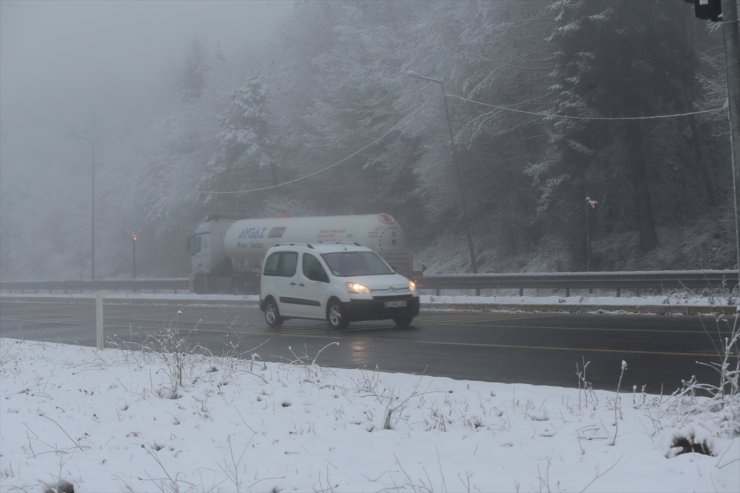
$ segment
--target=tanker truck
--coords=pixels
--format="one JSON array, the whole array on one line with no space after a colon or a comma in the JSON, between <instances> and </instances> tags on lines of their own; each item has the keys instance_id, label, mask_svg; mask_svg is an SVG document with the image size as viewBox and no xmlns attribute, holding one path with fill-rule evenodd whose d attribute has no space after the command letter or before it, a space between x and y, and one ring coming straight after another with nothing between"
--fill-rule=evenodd
<instances>
[{"instance_id":1,"label":"tanker truck","mask_svg":"<svg viewBox=\"0 0 740 493\"><path fill-rule=\"evenodd\" d=\"M256 293L259 289L259 276L263 257L268 248L279 244L304 243L353 243L373 249L383 257L394 269L408 277L412 277L413 259L406 249L402 229L392 216L383 214L306 217L284 217L253 219L238 219L233 217L208 215L186 242L191 258L190 289L196 293Z\"/></svg>"}]
</instances>

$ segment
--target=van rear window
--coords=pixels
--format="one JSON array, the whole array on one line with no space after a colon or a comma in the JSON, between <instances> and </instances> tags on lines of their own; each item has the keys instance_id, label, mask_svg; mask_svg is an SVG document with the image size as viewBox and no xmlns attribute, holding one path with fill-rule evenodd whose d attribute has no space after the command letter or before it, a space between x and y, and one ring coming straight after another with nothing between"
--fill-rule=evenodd
<instances>
[{"instance_id":1,"label":"van rear window","mask_svg":"<svg viewBox=\"0 0 740 493\"><path fill-rule=\"evenodd\" d=\"M263 275L270 276L291 277L295 275L298 256L298 252L275 252L268 257L265 261L263 272Z\"/></svg>"}]
</instances>

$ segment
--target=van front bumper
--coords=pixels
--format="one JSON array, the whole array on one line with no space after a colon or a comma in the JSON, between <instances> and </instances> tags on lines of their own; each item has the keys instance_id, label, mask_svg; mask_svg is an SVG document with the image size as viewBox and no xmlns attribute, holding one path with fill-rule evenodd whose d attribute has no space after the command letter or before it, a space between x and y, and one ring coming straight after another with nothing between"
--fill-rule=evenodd
<instances>
[{"instance_id":1,"label":"van front bumper","mask_svg":"<svg viewBox=\"0 0 740 493\"><path fill-rule=\"evenodd\" d=\"M352 300L342 304L350 321L372 320L393 319L397 317L413 317L419 314L419 297L390 297L385 299L381 298L376 298L368 300Z\"/></svg>"}]
</instances>

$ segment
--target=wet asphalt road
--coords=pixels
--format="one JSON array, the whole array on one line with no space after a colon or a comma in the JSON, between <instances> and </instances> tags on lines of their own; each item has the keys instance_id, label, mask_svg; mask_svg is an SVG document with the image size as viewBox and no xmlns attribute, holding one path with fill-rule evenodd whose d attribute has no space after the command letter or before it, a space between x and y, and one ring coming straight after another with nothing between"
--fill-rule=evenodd
<instances>
[{"instance_id":1,"label":"wet asphalt road","mask_svg":"<svg viewBox=\"0 0 740 493\"><path fill-rule=\"evenodd\" d=\"M592 315L430 311L423 309L410 328L396 329L391 321L353 323L347 330L337 332L321 321L289 320L279 329L271 329L264 323L261 312L254 306L216 306L168 303L154 304L132 301L125 303L106 303L104 312L106 347L139 347L144 343L152 345L155 335L172 328L188 338L188 342L217 355L228 354L271 361L313 361L322 366L353 368L443 376L458 379L578 387L576 371L586 365L586 378L597 389L616 389L622 360L628 363L621 389L644 388L650 393L671 393L693 374L704 383L718 383L717 373L702 363L719 362L716 345L729 330L728 324L711 317L681 316ZM0 336L95 346L95 300L63 301L18 301L0 299Z\"/></svg>"}]
</instances>

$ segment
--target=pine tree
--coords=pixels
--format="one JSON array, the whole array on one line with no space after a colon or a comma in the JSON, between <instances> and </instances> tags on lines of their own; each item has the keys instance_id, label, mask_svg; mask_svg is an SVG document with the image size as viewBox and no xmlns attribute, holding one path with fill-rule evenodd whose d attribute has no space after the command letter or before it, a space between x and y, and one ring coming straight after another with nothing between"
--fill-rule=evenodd
<instances>
[{"instance_id":1,"label":"pine tree","mask_svg":"<svg viewBox=\"0 0 740 493\"><path fill-rule=\"evenodd\" d=\"M229 107L221 114L217 136L217 149L208 162L208 171L201 189L214 192L208 196L207 201L215 206L229 209L234 211L257 207L258 203L253 198L255 194L224 194L223 192L260 188L277 184L278 179L276 147L270 124L269 98L268 93L260 77L252 74L243 85L233 91Z\"/></svg>"},{"instance_id":2,"label":"pine tree","mask_svg":"<svg viewBox=\"0 0 740 493\"><path fill-rule=\"evenodd\" d=\"M573 118L552 117L550 148L545 158L528 168L540 192L539 209L540 217L554 232L567 230L575 258L581 258L584 250L584 200L586 196L610 197L602 212L610 228L627 228L639 232L639 249L647 252L657 245L654 192L655 178L668 163L660 148L666 141L675 136L675 124L657 120L618 120L622 118L677 113L685 109L682 88L694 84L691 47L685 41L680 6L662 2L613 2L598 0L556 0L551 6L557 24L548 40L555 46L556 69L551 73L557 100L553 113ZM593 117L613 120L588 120Z\"/></svg>"},{"instance_id":3,"label":"pine tree","mask_svg":"<svg viewBox=\"0 0 740 493\"><path fill-rule=\"evenodd\" d=\"M417 150L414 139L397 139L402 133L395 128L404 115L396 108L402 82L401 37L405 25L399 18L409 21L415 4L386 1L356 1L352 2L307 2L299 5L300 14L282 37L286 47L272 68L275 85L281 90L277 103L280 107L287 147L285 164L292 177L306 176L350 156L328 171L285 191L300 200L314 203L313 213L341 214L384 211L395 215L403 222L405 213L420 225L412 159L407 158ZM363 152L354 152L367 146Z\"/></svg>"},{"instance_id":4,"label":"pine tree","mask_svg":"<svg viewBox=\"0 0 740 493\"><path fill-rule=\"evenodd\" d=\"M188 102L199 99L202 96L207 85L207 76L210 69L204 47L202 42L197 38L192 40L186 53L184 63L180 75L179 80L181 96L182 100Z\"/></svg>"}]
</instances>

